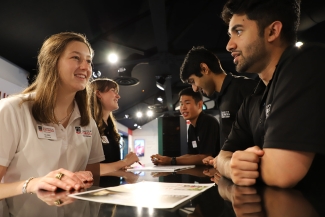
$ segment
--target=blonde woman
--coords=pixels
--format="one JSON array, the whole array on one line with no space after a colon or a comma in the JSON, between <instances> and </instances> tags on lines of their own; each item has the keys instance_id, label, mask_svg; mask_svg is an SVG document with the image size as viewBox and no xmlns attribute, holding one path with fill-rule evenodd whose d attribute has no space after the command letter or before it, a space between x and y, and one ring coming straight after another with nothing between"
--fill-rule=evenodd
<instances>
[{"instance_id":1,"label":"blonde woman","mask_svg":"<svg viewBox=\"0 0 325 217\"><path fill-rule=\"evenodd\" d=\"M102 144L105 156L105 160L101 162L100 167L100 174L103 175L129 166L135 162L140 161L135 153L131 152L122 160L120 160L120 135L119 135L115 125L115 121L112 112L119 108L118 101L120 97L119 93L119 88L118 84L114 81L110 79L104 78L100 78L102 79L97 79L91 82L91 89L92 95L91 100L92 114L98 126L99 131L102 139Z\"/></svg>"},{"instance_id":2,"label":"blonde woman","mask_svg":"<svg viewBox=\"0 0 325 217\"><path fill-rule=\"evenodd\" d=\"M93 56L93 50L84 35L70 32L64 32L49 37L43 44L38 56L38 69L39 73L35 82L20 94L15 96L0 100L0 180L0 199L24 193L35 192L41 189L49 191L54 191L59 188L65 190L80 189L85 186L84 182L93 180L93 176L99 175L99 163L104 157L98 130L94 121L91 117L88 101L87 88L92 70L91 64Z\"/></svg>"}]
</instances>

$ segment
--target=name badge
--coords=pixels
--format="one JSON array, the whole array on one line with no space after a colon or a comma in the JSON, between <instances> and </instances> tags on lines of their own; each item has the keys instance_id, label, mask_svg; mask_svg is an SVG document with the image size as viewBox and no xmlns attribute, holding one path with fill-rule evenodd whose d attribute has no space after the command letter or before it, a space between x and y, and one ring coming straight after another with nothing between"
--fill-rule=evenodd
<instances>
[{"instance_id":1,"label":"name badge","mask_svg":"<svg viewBox=\"0 0 325 217\"><path fill-rule=\"evenodd\" d=\"M192 146L193 148L197 148L197 144L196 141L192 141Z\"/></svg>"},{"instance_id":2,"label":"name badge","mask_svg":"<svg viewBox=\"0 0 325 217\"><path fill-rule=\"evenodd\" d=\"M55 133L55 128L50 126L38 125L37 126L37 130L38 138L42 139L57 140L56 131Z\"/></svg>"},{"instance_id":3,"label":"name badge","mask_svg":"<svg viewBox=\"0 0 325 217\"><path fill-rule=\"evenodd\" d=\"M102 143L107 143L108 145L109 142L107 137L105 136L101 136Z\"/></svg>"}]
</instances>

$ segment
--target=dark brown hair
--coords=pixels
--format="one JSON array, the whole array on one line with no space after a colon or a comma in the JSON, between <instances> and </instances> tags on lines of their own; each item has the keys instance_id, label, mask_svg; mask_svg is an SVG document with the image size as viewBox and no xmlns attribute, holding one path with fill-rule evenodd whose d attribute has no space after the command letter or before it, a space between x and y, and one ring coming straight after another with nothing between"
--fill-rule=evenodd
<instances>
[{"instance_id":1,"label":"dark brown hair","mask_svg":"<svg viewBox=\"0 0 325 217\"><path fill-rule=\"evenodd\" d=\"M94 79L90 84L90 99L91 113L95 121L96 122L101 136L104 135L104 131L106 127L104 122L102 118L103 118L102 105L99 98L97 96L95 91L99 91L103 93L108 91L112 88L114 88L118 91L119 87L117 83L111 79L105 78ZM119 142L120 138L120 136L116 127L116 124L115 119L112 113L112 111L109 115L107 122L108 126L109 134L112 135L115 141Z\"/></svg>"}]
</instances>

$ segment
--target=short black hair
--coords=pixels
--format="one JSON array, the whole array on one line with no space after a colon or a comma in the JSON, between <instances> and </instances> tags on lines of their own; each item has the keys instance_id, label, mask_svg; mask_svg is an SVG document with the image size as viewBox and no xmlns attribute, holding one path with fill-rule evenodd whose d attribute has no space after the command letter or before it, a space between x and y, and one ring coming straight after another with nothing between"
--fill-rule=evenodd
<instances>
[{"instance_id":1,"label":"short black hair","mask_svg":"<svg viewBox=\"0 0 325 217\"><path fill-rule=\"evenodd\" d=\"M246 15L249 20L253 20L257 22L258 27L260 36L263 36L265 28L273 22L276 21L280 21L282 24L282 28L281 32L280 37L287 45L294 45L297 39L297 32L300 20L300 0L228 0L228 2L224 5L223 10L221 15L223 20L229 25L230 20L234 14L241 15Z\"/></svg>"},{"instance_id":2,"label":"short black hair","mask_svg":"<svg viewBox=\"0 0 325 217\"><path fill-rule=\"evenodd\" d=\"M198 47L193 47L187 54L184 60L180 69L180 76L181 80L185 83L190 76L194 74L198 77L202 77L200 65L201 63L205 63L213 73L218 74L222 73L224 71L221 66L220 61L216 55L202 46L196 46Z\"/></svg>"},{"instance_id":3,"label":"short black hair","mask_svg":"<svg viewBox=\"0 0 325 217\"><path fill-rule=\"evenodd\" d=\"M188 96L192 96L192 97L194 100L196 104L200 101L203 101L203 97L201 92L200 91L196 92L193 91L192 87L187 87L189 88L186 88L180 91L179 94L179 98L184 95Z\"/></svg>"}]
</instances>

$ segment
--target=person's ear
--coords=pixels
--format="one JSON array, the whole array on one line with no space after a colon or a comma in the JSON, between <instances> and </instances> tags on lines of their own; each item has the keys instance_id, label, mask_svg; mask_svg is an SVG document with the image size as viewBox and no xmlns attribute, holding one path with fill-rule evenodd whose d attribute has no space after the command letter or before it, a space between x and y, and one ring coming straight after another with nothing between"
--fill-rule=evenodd
<instances>
[{"instance_id":1,"label":"person's ear","mask_svg":"<svg viewBox=\"0 0 325 217\"><path fill-rule=\"evenodd\" d=\"M203 109L203 101L201 99L198 103L198 107L201 109Z\"/></svg>"},{"instance_id":2,"label":"person's ear","mask_svg":"<svg viewBox=\"0 0 325 217\"><path fill-rule=\"evenodd\" d=\"M101 95L100 91L96 90L95 92L98 99L101 99Z\"/></svg>"},{"instance_id":3,"label":"person's ear","mask_svg":"<svg viewBox=\"0 0 325 217\"><path fill-rule=\"evenodd\" d=\"M282 27L282 23L279 21L275 21L269 25L266 29L267 38L268 42L272 42L275 41L275 40L280 38Z\"/></svg>"},{"instance_id":4,"label":"person's ear","mask_svg":"<svg viewBox=\"0 0 325 217\"><path fill-rule=\"evenodd\" d=\"M208 74L209 70L209 67L204 63L200 63L201 73L201 74L205 75L203 74Z\"/></svg>"}]
</instances>

